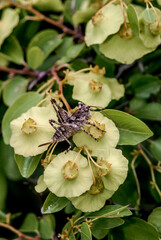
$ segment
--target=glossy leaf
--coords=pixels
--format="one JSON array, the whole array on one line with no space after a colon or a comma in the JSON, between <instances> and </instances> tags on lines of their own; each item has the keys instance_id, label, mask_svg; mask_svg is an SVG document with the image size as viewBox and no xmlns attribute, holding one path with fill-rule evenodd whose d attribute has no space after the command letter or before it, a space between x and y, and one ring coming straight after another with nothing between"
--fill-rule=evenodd
<instances>
[{"instance_id":1,"label":"glossy leaf","mask_svg":"<svg viewBox=\"0 0 161 240\"><path fill-rule=\"evenodd\" d=\"M127 11L127 15L129 20L130 26L132 29L133 33L137 36L139 35L139 23L137 15L135 9L131 3L128 7Z\"/></svg>"},{"instance_id":2,"label":"glossy leaf","mask_svg":"<svg viewBox=\"0 0 161 240\"><path fill-rule=\"evenodd\" d=\"M116 126L119 130L120 135L119 144L122 145L135 145L145 140L153 135L153 134L149 128L140 120L127 113L116 110L108 109L107 110L103 110L101 113L105 116L112 120L115 124Z\"/></svg>"},{"instance_id":3,"label":"glossy leaf","mask_svg":"<svg viewBox=\"0 0 161 240\"><path fill-rule=\"evenodd\" d=\"M132 214L130 210L126 208L128 207L127 206L113 205L109 205L102 208L102 209L93 213L86 215L88 218L105 218L109 217L110 219L113 218L123 217L128 216Z\"/></svg>"},{"instance_id":4,"label":"glossy leaf","mask_svg":"<svg viewBox=\"0 0 161 240\"><path fill-rule=\"evenodd\" d=\"M153 23L156 19L156 16L153 9L151 7L150 9L146 9L142 12L142 16L145 21L149 23Z\"/></svg>"},{"instance_id":5,"label":"glossy leaf","mask_svg":"<svg viewBox=\"0 0 161 240\"><path fill-rule=\"evenodd\" d=\"M157 94L160 90L160 83L158 78L149 74L141 75L143 74L133 74L129 80L134 91L136 97L145 99L149 97L150 97L151 94Z\"/></svg>"},{"instance_id":6,"label":"glossy leaf","mask_svg":"<svg viewBox=\"0 0 161 240\"><path fill-rule=\"evenodd\" d=\"M51 226L48 221L46 221L43 217L41 220L40 218L39 227L39 232L42 239L51 239L53 235L53 231Z\"/></svg>"},{"instance_id":7,"label":"glossy leaf","mask_svg":"<svg viewBox=\"0 0 161 240\"><path fill-rule=\"evenodd\" d=\"M23 113L27 111L29 109L34 106L42 100L43 96L35 92L27 92L29 93L25 93L17 99L14 103L6 112L3 118L2 123L2 132L5 144L9 144L11 134L10 123L12 120L18 117Z\"/></svg>"},{"instance_id":8,"label":"glossy leaf","mask_svg":"<svg viewBox=\"0 0 161 240\"><path fill-rule=\"evenodd\" d=\"M3 56L6 60L13 62L17 64L24 64L24 58L22 49L19 42L18 41L15 36L11 36L7 38L2 46L0 53L2 57Z\"/></svg>"},{"instance_id":9,"label":"glossy leaf","mask_svg":"<svg viewBox=\"0 0 161 240\"><path fill-rule=\"evenodd\" d=\"M39 1L35 1L34 6L40 10L41 11L54 11L58 12L63 10L64 6L63 8L63 4L61 0L44 0L46 1L42 0L37 0Z\"/></svg>"},{"instance_id":10,"label":"glossy leaf","mask_svg":"<svg viewBox=\"0 0 161 240\"><path fill-rule=\"evenodd\" d=\"M30 42L28 47L27 56L28 62L31 67L35 69L40 66L45 59L49 56L52 51L60 45L63 40L61 38L56 31L51 29L46 29L48 30L44 30L35 35L33 39ZM35 58L36 62L36 63L33 62L35 61L31 58ZM40 54L40 58L39 60L39 56ZM35 57L33 56L36 55Z\"/></svg>"},{"instance_id":11,"label":"glossy leaf","mask_svg":"<svg viewBox=\"0 0 161 240\"><path fill-rule=\"evenodd\" d=\"M161 104L157 103L149 103L145 105L143 109L139 109L136 113L135 111L135 116L139 118L144 119L155 121L161 121Z\"/></svg>"},{"instance_id":12,"label":"glossy leaf","mask_svg":"<svg viewBox=\"0 0 161 240\"><path fill-rule=\"evenodd\" d=\"M157 230L150 224L145 221L138 218L132 218L125 222L121 227L117 228L113 231L113 239L117 239L132 240L136 239L139 240L159 240L159 236Z\"/></svg>"},{"instance_id":13,"label":"glossy leaf","mask_svg":"<svg viewBox=\"0 0 161 240\"><path fill-rule=\"evenodd\" d=\"M12 32L14 28L18 23L19 21L19 17L18 10L16 9L7 8L3 10L0 22L0 48L1 46L4 41Z\"/></svg>"},{"instance_id":14,"label":"glossy leaf","mask_svg":"<svg viewBox=\"0 0 161 240\"><path fill-rule=\"evenodd\" d=\"M39 47L35 46L30 48L29 49L27 53L27 61L30 67L34 69L38 68L41 64L42 65L43 62L45 58L43 53L41 49Z\"/></svg>"},{"instance_id":15,"label":"glossy leaf","mask_svg":"<svg viewBox=\"0 0 161 240\"><path fill-rule=\"evenodd\" d=\"M24 221L21 226L19 230L22 232L37 232L38 228L38 221L36 215L32 213L28 213L27 216L26 216Z\"/></svg>"},{"instance_id":16,"label":"glossy leaf","mask_svg":"<svg viewBox=\"0 0 161 240\"><path fill-rule=\"evenodd\" d=\"M8 80L7 84L6 84L4 89L3 92L3 100L6 105L10 106L24 93L25 93L28 82L24 77L20 76L16 76Z\"/></svg>"},{"instance_id":17,"label":"glossy leaf","mask_svg":"<svg viewBox=\"0 0 161 240\"><path fill-rule=\"evenodd\" d=\"M46 199L43 205L42 209L42 213L45 214L57 212L63 209L69 202L69 200L67 198L63 197L59 198L61 197L58 197L52 193L49 193L49 194Z\"/></svg>"},{"instance_id":18,"label":"glossy leaf","mask_svg":"<svg viewBox=\"0 0 161 240\"><path fill-rule=\"evenodd\" d=\"M159 139L152 141L150 145L150 149L155 158L159 161L161 161L161 138L157 138Z\"/></svg>"},{"instance_id":19,"label":"glossy leaf","mask_svg":"<svg viewBox=\"0 0 161 240\"><path fill-rule=\"evenodd\" d=\"M120 218L117 218L113 219L99 219L93 222L92 228L91 229L92 233L96 239L101 239L105 237L109 232L109 229L111 229L119 226L123 224L124 222L125 221Z\"/></svg>"},{"instance_id":20,"label":"glossy leaf","mask_svg":"<svg viewBox=\"0 0 161 240\"><path fill-rule=\"evenodd\" d=\"M156 227L160 234L161 232L161 207L156 207L158 208L155 208L149 216L148 218L148 222L152 224L152 225Z\"/></svg>"},{"instance_id":21,"label":"glossy leaf","mask_svg":"<svg viewBox=\"0 0 161 240\"><path fill-rule=\"evenodd\" d=\"M0 144L0 154L1 152L0 168L4 170L5 174L9 180L16 181L21 179L21 175L20 174L14 158L14 152L13 148L9 145L4 144L4 143L1 139Z\"/></svg>"},{"instance_id":22,"label":"glossy leaf","mask_svg":"<svg viewBox=\"0 0 161 240\"><path fill-rule=\"evenodd\" d=\"M81 240L92 240L91 230L90 229L87 223L85 222L81 224Z\"/></svg>"},{"instance_id":23,"label":"glossy leaf","mask_svg":"<svg viewBox=\"0 0 161 240\"><path fill-rule=\"evenodd\" d=\"M25 157L15 154L15 160L19 169L20 172L23 177L27 178L31 176L37 167L39 162L41 158L41 155L39 155L31 157Z\"/></svg>"}]
</instances>

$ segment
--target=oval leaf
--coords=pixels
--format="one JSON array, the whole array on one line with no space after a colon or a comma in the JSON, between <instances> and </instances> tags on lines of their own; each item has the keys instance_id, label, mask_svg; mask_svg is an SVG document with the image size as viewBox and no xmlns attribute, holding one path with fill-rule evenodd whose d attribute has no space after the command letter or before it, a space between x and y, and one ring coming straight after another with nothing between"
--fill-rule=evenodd
<instances>
[{"instance_id":1,"label":"oval leaf","mask_svg":"<svg viewBox=\"0 0 161 240\"><path fill-rule=\"evenodd\" d=\"M161 104L157 103L148 103L150 104L146 104L144 107L144 108L138 110L135 114L135 116L139 118L144 119L155 121L161 121Z\"/></svg>"},{"instance_id":2,"label":"oval leaf","mask_svg":"<svg viewBox=\"0 0 161 240\"><path fill-rule=\"evenodd\" d=\"M6 8L7 9L3 10L2 15L0 22L0 48L1 46L4 41L12 32L15 26L18 24L19 20L19 16L18 12L20 12L16 9Z\"/></svg>"},{"instance_id":3,"label":"oval leaf","mask_svg":"<svg viewBox=\"0 0 161 240\"><path fill-rule=\"evenodd\" d=\"M63 209L69 202L69 200L67 198L63 197L59 198L61 197L58 197L52 193L49 193L49 194L46 199L42 208L42 213L45 214L57 212Z\"/></svg>"},{"instance_id":4,"label":"oval leaf","mask_svg":"<svg viewBox=\"0 0 161 240\"><path fill-rule=\"evenodd\" d=\"M17 64L24 64L24 58L22 49L18 41L15 36L9 36L11 37L7 38L2 46L1 51L1 56L4 56L5 59L9 61L13 62Z\"/></svg>"},{"instance_id":5,"label":"oval leaf","mask_svg":"<svg viewBox=\"0 0 161 240\"><path fill-rule=\"evenodd\" d=\"M151 151L155 158L159 161L161 161L161 138L158 139L154 141L153 140L150 146Z\"/></svg>"},{"instance_id":6,"label":"oval leaf","mask_svg":"<svg viewBox=\"0 0 161 240\"><path fill-rule=\"evenodd\" d=\"M29 213L25 218L25 219L19 230L22 232L37 232L38 228L38 221L36 215L32 213Z\"/></svg>"},{"instance_id":7,"label":"oval leaf","mask_svg":"<svg viewBox=\"0 0 161 240\"><path fill-rule=\"evenodd\" d=\"M108 110L105 110L101 111L102 114L110 119L114 122L116 126L119 130L120 135L119 144L122 145L135 145L145 140L153 135L152 131L147 127L145 123L144 123L140 120L124 112L116 110L106 109Z\"/></svg>"},{"instance_id":8,"label":"oval leaf","mask_svg":"<svg viewBox=\"0 0 161 240\"><path fill-rule=\"evenodd\" d=\"M133 240L135 239L140 240L159 240L159 236L157 230L150 224L145 221L138 218L132 218L127 221L120 227L116 229L113 233L113 239Z\"/></svg>"},{"instance_id":9,"label":"oval leaf","mask_svg":"<svg viewBox=\"0 0 161 240\"><path fill-rule=\"evenodd\" d=\"M6 85L3 91L3 100L6 105L11 106L15 101L16 100L24 93L25 93L28 82L24 77L20 76L16 76L10 79L9 80Z\"/></svg>"},{"instance_id":10,"label":"oval leaf","mask_svg":"<svg viewBox=\"0 0 161 240\"><path fill-rule=\"evenodd\" d=\"M89 218L105 218L110 217L110 219L112 218L123 217L128 216L132 214L130 210L126 208L128 207L127 206L113 205L109 205L104 207L100 210L95 212L88 215L86 216Z\"/></svg>"},{"instance_id":11,"label":"oval leaf","mask_svg":"<svg viewBox=\"0 0 161 240\"><path fill-rule=\"evenodd\" d=\"M155 226L159 232L160 234L161 232L161 207L157 207L159 208L155 208L149 216L148 218L148 222Z\"/></svg>"},{"instance_id":12,"label":"oval leaf","mask_svg":"<svg viewBox=\"0 0 161 240\"><path fill-rule=\"evenodd\" d=\"M3 118L2 123L2 132L5 144L9 144L11 134L10 123L12 120L18 117L23 113L27 111L29 109L34 106L42 100L43 96L35 92L27 92L29 93L25 93L15 101L13 105L7 110Z\"/></svg>"},{"instance_id":13,"label":"oval leaf","mask_svg":"<svg viewBox=\"0 0 161 240\"><path fill-rule=\"evenodd\" d=\"M27 61L30 67L34 69L38 68L43 62L45 58L45 57L41 49L40 48L35 46L35 47L30 48L27 53Z\"/></svg>"},{"instance_id":14,"label":"oval leaf","mask_svg":"<svg viewBox=\"0 0 161 240\"><path fill-rule=\"evenodd\" d=\"M85 221L83 224L82 222L81 229L81 240L92 240L91 230L90 229L87 223Z\"/></svg>"},{"instance_id":15,"label":"oval leaf","mask_svg":"<svg viewBox=\"0 0 161 240\"><path fill-rule=\"evenodd\" d=\"M105 237L109 232L109 229L111 229L119 226L123 224L124 222L125 221L120 218L116 218L118 219L99 219L95 221L94 222L91 229L92 233L96 239L101 239Z\"/></svg>"},{"instance_id":16,"label":"oval leaf","mask_svg":"<svg viewBox=\"0 0 161 240\"><path fill-rule=\"evenodd\" d=\"M39 162L41 158L41 155L39 155L32 157L25 157L15 154L15 160L18 166L20 172L23 177L27 178L31 176L37 167Z\"/></svg>"}]
</instances>

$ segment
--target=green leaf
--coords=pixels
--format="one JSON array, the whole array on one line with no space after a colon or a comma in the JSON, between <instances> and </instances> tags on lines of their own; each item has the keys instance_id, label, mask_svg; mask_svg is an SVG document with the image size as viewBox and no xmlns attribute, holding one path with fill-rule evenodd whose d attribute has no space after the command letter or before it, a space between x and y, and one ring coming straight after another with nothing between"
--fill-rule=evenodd
<instances>
[{"instance_id":1,"label":"green leaf","mask_svg":"<svg viewBox=\"0 0 161 240\"><path fill-rule=\"evenodd\" d=\"M114 122L116 126L119 130L120 135L119 144L122 145L135 145L145 140L153 135L152 131L147 127L145 123L144 123L140 120L132 116L131 115L121 111L109 109L101 111L102 114L110 119Z\"/></svg>"},{"instance_id":2,"label":"green leaf","mask_svg":"<svg viewBox=\"0 0 161 240\"><path fill-rule=\"evenodd\" d=\"M142 99L134 97L130 102L129 106L130 104L130 110L132 113L133 114L138 111L138 110L143 109L146 104L146 100L144 99Z\"/></svg>"},{"instance_id":3,"label":"green leaf","mask_svg":"<svg viewBox=\"0 0 161 240\"><path fill-rule=\"evenodd\" d=\"M45 214L57 212L63 209L69 202L69 200L67 198L63 197L59 198L61 197L58 197L52 193L49 193L49 194L46 199L43 205L42 209L42 213Z\"/></svg>"},{"instance_id":4,"label":"green leaf","mask_svg":"<svg viewBox=\"0 0 161 240\"><path fill-rule=\"evenodd\" d=\"M23 177L27 178L31 176L37 167L39 162L41 158L41 155L39 155L31 157L25 157L15 154L15 160L19 169L20 172Z\"/></svg>"},{"instance_id":5,"label":"green leaf","mask_svg":"<svg viewBox=\"0 0 161 240\"><path fill-rule=\"evenodd\" d=\"M130 210L126 208L128 207L127 206L113 205L109 205L102 208L102 209L93 213L91 213L87 215L86 216L86 217L91 218L105 218L109 217L110 219L113 218L123 217L128 216L132 214Z\"/></svg>"},{"instance_id":6,"label":"green leaf","mask_svg":"<svg viewBox=\"0 0 161 240\"><path fill-rule=\"evenodd\" d=\"M51 239L53 235L53 230L50 223L44 218L42 218L41 220L40 218L39 227L39 231L41 238L46 239Z\"/></svg>"},{"instance_id":7,"label":"green leaf","mask_svg":"<svg viewBox=\"0 0 161 240\"><path fill-rule=\"evenodd\" d=\"M142 12L142 16L144 20L148 23L152 23L155 22L156 18L156 16L153 9L151 7L150 9L146 9Z\"/></svg>"},{"instance_id":8,"label":"green leaf","mask_svg":"<svg viewBox=\"0 0 161 240\"><path fill-rule=\"evenodd\" d=\"M93 222L92 228L91 229L92 233L96 239L101 239L105 237L109 232L109 229L111 229L119 226L123 224L124 222L125 221L120 218L117 218L113 219L99 219Z\"/></svg>"},{"instance_id":9,"label":"green leaf","mask_svg":"<svg viewBox=\"0 0 161 240\"><path fill-rule=\"evenodd\" d=\"M85 222L84 221L81 225L81 240L92 240L91 230L90 229L87 223Z\"/></svg>"},{"instance_id":10,"label":"green leaf","mask_svg":"<svg viewBox=\"0 0 161 240\"><path fill-rule=\"evenodd\" d=\"M28 213L26 217L25 218L25 219L20 228L19 231L24 232L37 232L38 230L38 221L36 215L32 213Z\"/></svg>"},{"instance_id":11,"label":"green leaf","mask_svg":"<svg viewBox=\"0 0 161 240\"><path fill-rule=\"evenodd\" d=\"M63 5L62 1L60 0L44 0L46 1L42 0L37 0L39 1L36 1L33 5L41 11L57 11L55 12L63 11L64 6Z\"/></svg>"},{"instance_id":12,"label":"green leaf","mask_svg":"<svg viewBox=\"0 0 161 240\"><path fill-rule=\"evenodd\" d=\"M7 218L5 213L0 210L0 222L6 222L6 220Z\"/></svg>"},{"instance_id":13,"label":"green leaf","mask_svg":"<svg viewBox=\"0 0 161 240\"><path fill-rule=\"evenodd\" d=\"M151 142L153 143L150 144L150 149L155 158L159 161L161 161L161 137L156 140Z\"/></svg>"},{"instance_id":14,"label":"green leaf","mask_svg":"<svg viewBox=\"0 0 161 240\"><path fill-rule=\"evenodd\" d=\"M2 132L5 144L9 144L11 134L10 123L12 120L18 118L21 114L25 112L29 109L34 106L38 103L43 99L43 95L41 95L35 92L27 92L20 96L6 112L3 118L2 123Z\"/></svg>"},{"instance_id":15,"label":"green leaf","mask_svg":"<svg viewBox=\"0 0 161 240\"><path fill-rule=\"evenodd\" d=\"M19 17L18 13L19 13L18 9L15 9L7 8L3 10L2 15L0 22L0 48L1 46L4 41L12 32L14 28L18 23L19 21Z\"/></svg>"},{"instance_id":16,"label":"green leaf","mask_svg":"<svg viewBox=\"0 0 161 240\"><path fill-rule=\"evenodd\" d=\"M20 76L16 76L8 80L7 84L6 84L4 89L3 92L3 100L6 105L10 106L24 93L25 93L28 82L24 77Z\"/></svg>"},{"instance_id":17,"label":"green leaf","mask_svg":"<svg viewBox=\"0 0 161 240\"><path fill-rule=\"evenodd\" d=\"M132 218L125 222L121 227L117 228L113 231L113 239L133 240L135 239L140 240L159 240L159 236L158 233L154 227L150 224L145 221L138 218Z\"/></svg>"},{"instance_id":18,"label":"green leaf","mask_svg":"<svg viewBox=\"0 0 161 240\"><path fill-rule=\"evenodd\" d=\"M149 216L148 218L148 222L155 226L159 232L160 234L161 232L161 207L156 207L158 208L155 208Z\"/></svg>"},{"instance_id":19,"label":"green leaf","mask_svg":"<svg viewBox=\"0 0 161 240\"><path fill-rule=\"evenodd\" d=\"M5 206L7 195L7 181L3 173L0 172L0 193L1 191L0 196L0 209L3 209Z\"/></svg>"},{"instance_id":20,"label":"green leaf","mask_svg":"<svg viewBox=\"0 0 161 240\"><path fill-rule=\"evenodd\" d=\"M31 67L35 69L41 65L45 59L49 56L51 52L61 44L63 40L61 38L58 34L57 31L50 29L46 29L48 30L44 30L35 35L30 42L28 47L27 54L28 63ZM34 61L32 58L35 58L36 63L34 63ZM36 56L34 57L34 54L36 54ZM40 58L39 60L39 56L40 54Z\"/></svg>"},{"instance_id":21,"label":"green leaf","mask_svg":"<svg viewBox=\"0 0 161 240\"><path fill-rule=\"evenodd\" d=\"M145 105L143 109L139 109L136 113L135 111L135 116L139 118L148 120L157 121L161 121L161 104L157 103L149 103Z\"/></svg>"},{"instance_id":22,"label":"green leaf","mask_svg":"<svg viewBox=\"0 0 161 240\"><path fill-rule=\"evenodd\" d=\"M0 168L4 170L6 177L13 181L16 181L21 179L21 175L20 174L14 158L14 152L13 148L9 145L4 144L4 143L1 139L0 144L0 154L1 152Z\"/></svg>"},{"instance_id":23,"label":"green leaf","mask_svg":"<svg viewBox=\"0 0 161 240\"><path fill-rule=\"evenodd\" d=\"M0 56L2 56L7 60L13 62L17 64L24 64L24 58L22 49L18 41L15 36L11 36L7 38L2 46L0 53Z\"/></svg>"},{"instance_id":24,"label":"green leaf","mask_svg":"<svg viewBox=\"0 0 161 240\"><path fill-rule=\"evenodd\" d=\"M146 98L150 97L151 94L157 94L160 90L160 83L158 78L149 74L144 74L146 75L140 74L133 74L130 78L129 80L133 89L135 93L135 96L139 98Z\"/></svg>"},{"instance_id":25,"label":"green leaf","mask_svg":"<svg viewBox=\"0 0 161 240\"><path fill-rule=\"evenodd\" d=\"M127 11L127 15L129 20L130 26L134 35L138 36L139 34L139 23L137 15L135 9L131 3L128 7Z\"/></svg>"},{"instance_id":26,"label":"green leaf","mask_svg":"<svg viewBox=\"0 0 161 240\"><path fill-rule=\"evenodd\" d=\"M34 47L29 48L29 50L27 52L27 61L30 67L34 69L35 69L42 65L43 62L45 58L43 53L39 47L34 46Z\"/></svg>"}]
</instances>

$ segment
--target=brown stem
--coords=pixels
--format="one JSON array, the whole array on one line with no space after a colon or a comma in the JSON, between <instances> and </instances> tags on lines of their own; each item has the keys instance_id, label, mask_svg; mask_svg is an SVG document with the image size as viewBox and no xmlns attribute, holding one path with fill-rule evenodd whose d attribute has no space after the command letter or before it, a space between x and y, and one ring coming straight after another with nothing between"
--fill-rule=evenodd
<instances>
[{"instance_id":1,"label":"brown stem","mask_svg":"<svg viewBox=\"0 0 161 240\"><path fill-rule=\"evenodd\" d=\"M59 92L58 93L60 96L68 111L72 110L71 109L71 108L68 103L65 97L64 98L63 90L63 86L62 82L59 77L57 73L57 68L54 66L52 69L52 73L55 79L56 80L59 87ZM58 68L59 70L59 67Z\"/></svg>"},{"instance_id":2,"label":"brown stem","mask_svg":"<svg viewBox=\"0 0 161 240\"><path fill-rule=\"evenodd\" d=\"M160 198L161 198L161 191L158 186L156 181L154 171L153 166L150 160L141 147L141 145L139 145L140 153L144 158L149 166L151 174L152 182L151 183L156 190Z\"/></svg>"},{"instance_id":3,"label":"brown stem","mask_svg":"<svg viewBox=\"0 0 161 240\"><path fill-rule=\"evenodd\" d=\"M8 67L0 66L0 71L8 72L15 75L15 74L22 75L27 75L32 77L36 77L37 75L37 73L29 70L28 68L25 68L21 70L17 69L9 68Z\"/></svg>"},{"instance_id":4,"label":"brown stem","mask_svg":"<svg viewBox=\"0 0 161 240\"><path fill-rule=\"evenodd\" d=\"M17 234L20 239L23 238L30 240L40 240L40 237L39 236L33 237L27 235L22 233L18 230L12 226L8 224L4 223L0 223L0 227L2 227L8 229L16 234Z\"/></svg>"},{"instance_id":5,"label":"brown stem","mask_svg":"<svg viewBox=\"0 0 161 240\"><path fill-rule=\"evenodd\" d=\"M43 14L32 7L31 5L27 6L16 3L10 0L8 0L8 3L13 6L29 11L35 15L41 20L43 20L61 29L62 29L63 32L66 33L73 35L76 35L76 31L69 28L63 25L62 21L56 21L52 19L49 18Z\"/></svg>"}]
</instances>

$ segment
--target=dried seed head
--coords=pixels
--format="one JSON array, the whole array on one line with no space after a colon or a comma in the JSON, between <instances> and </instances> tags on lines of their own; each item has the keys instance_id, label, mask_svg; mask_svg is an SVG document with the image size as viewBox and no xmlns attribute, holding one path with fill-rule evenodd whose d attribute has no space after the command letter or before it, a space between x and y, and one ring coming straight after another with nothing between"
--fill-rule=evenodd
<instances>
[{"instance_id":1,"label":"dried seed head","mask_svg":"<svg viewBox=\"0 0 161 240\"><path fill-rule=\"evenodd\" d=\"M95 93L97 93L101 91L103 86L103 85L100 81L91 80L89 81L89 85L88 85L90 90Z\"/></svg>"},{"instance_id":2,"label":"dried seed head","mask_svg":"<svg viewBox=\"0 0 161 240\"><path fill-rule=\"evenodd\" d=\"M102 191L101 190L103 187L102 179L100 178L94 178L96 179L96 183L92 185L89 191L87 192L92 195L98 194Z\"/></svg>"},{"instance_id":3,"label":"dried seed head","mask_svg":"<svg viewBox=\"0 0 161 240\"><path fill-rule=\"evenodd\" d=\"M37 124L34 119L30 118L28 118L23 124L21 129L23 133L24 133L28 135L32 134L33 133L37 130L38 126L37 128Z\"/></svg>"},{"instance_id":4,"label":"dried seed head","mask_svg":"<svg viewBox=\"0 0 161 240\"><path fill-rule=\"evenodd\" d=\"M78 173L79 169L77 164L75 162L73 165L73 162L69 160L69 161L66 162L62 167L62 173L65 179L69 180L72 179L76 178L78 175Z\"/></svg>"},{"instance_id":5,"label":"dried seed head","mask_svg":"<svg viewBox=\"0 0 161 240\"><path fill-rule=\"evenodd\" d=\"M103 159L102 157L99 162L97 164L102 167L104 168L97 168L97 172L98 176L102 177L103 176L107 176L105 175L109 174L110 170L112 164L110 163L108 163L108 161Z\"/></svg>"}]
</instances>

